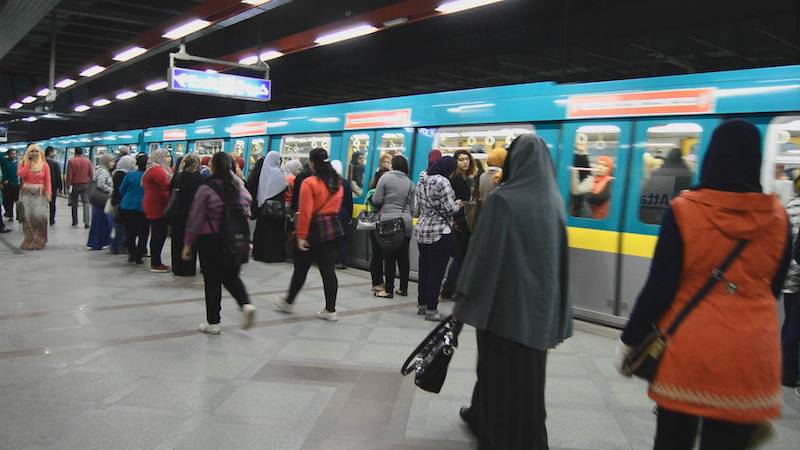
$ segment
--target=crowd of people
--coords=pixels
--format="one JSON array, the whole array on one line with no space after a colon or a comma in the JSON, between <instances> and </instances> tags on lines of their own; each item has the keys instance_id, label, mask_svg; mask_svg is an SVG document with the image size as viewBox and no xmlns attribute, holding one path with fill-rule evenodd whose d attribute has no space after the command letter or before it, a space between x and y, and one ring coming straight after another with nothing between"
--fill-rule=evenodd
<instances>
[{"instance_id":1,"label":"crowd of people","mask_svg":"<svg viewBox=\"0 0 800 450\"><path fill-rule=\"evenodd\" d=\"M372 218L370 267L374 297L409 296L410 242L415 238L419 255L418 316L440 322L439 299L454 299L453 318L476 328L478 348L477 377L470 405L459 412L484 449L547 449L545 387L547 352L572 335L572 319L568 291L568 245L564 202L558 188L550 153L543 140L529 133L515 139L508 149L493 149L484 163L464 149L447 156L433 149L415 186L403 155L382 154L378 169L366 187L363 161L349 164L350 174L343 178L341 161L332 161L324 148L314 148L305 165L296 160L283 163L278 152L269 152L257 161L245 182L230 155L221 152L204 161L189 153L173 166L166 151L100 157L95 168L77 149L67 168L67 183L74 227L78 225L77 204L84 204L84 226L90 229L87 246L95 251L110 245L113 254L127 247L128 262L141 265L149 247L150 271L195 276L197 254L204 281L207 316L199 331L219 335L222 286L230 292L242 312L242 328L251 327L256 313L239 274L242 262L240 219L255 219L251 253L254 260L270 263L291 260L294 268L287 294L273 303L278 312L291 313L313 263L317 265L324 285L324 306L315 317L337 322L337 265L347 261L342 246L352 228L353 198L364 194ZM617 346L615 366L626 375L625 362L654 328L665 330L680 315L682 327L670 335L657 371L650 381L648 395L657 403L655 449L691 449L699 435L701 449L745 449L769 435L769 421L781 415L781 384L800 390L800 271L797 233L800 226L800 177L795 182L796 197L785 208L774 195L761 193L761 132L747 121L729 120L717 127L705 154L698 185L677 193L660 219L661 229L649 274ZM19 201L27 249L44 248L54 208L48 206L61 186L50 153L30 144L20 164L11 151L2 162L5 217L13 218L15 202ZM614 160L600 158L590 180L575 172L568 207L574 211L586 208L591 217L605 217ZM687 316L681 312L710 277L721 282L705 292ZM783 294L786 316L780 342L775 302ZM160 261L167 233L172 235L172 268ZM587 204L575 201L578 191ZM91 204L91 224L85 206ZM249 229L243 245L251 243Z\"/></svg>"}]
</instances>

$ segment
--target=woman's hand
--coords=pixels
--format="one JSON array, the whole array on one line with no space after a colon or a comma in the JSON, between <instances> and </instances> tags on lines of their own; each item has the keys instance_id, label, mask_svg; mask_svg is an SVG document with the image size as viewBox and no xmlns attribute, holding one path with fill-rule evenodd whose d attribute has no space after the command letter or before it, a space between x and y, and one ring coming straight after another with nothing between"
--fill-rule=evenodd
<instances>
[{"instance_id":1,"label":"woman's hand","mask_svg":"<svg viewBox=\"0 0 800 450\"><path fill-rule=\"evenodd\" d=\"M52 195L51 193L47 193L46 196L48 203L52 201Z\"/></svg>"},{"instance_id":2,"label":"woman's hand","mask_svg":"<svg viewBox=\"0 0 800 450\"><path fill-rule=\"evenodd\" d=\"M306 252L304 251L309 251L311 247L307 239L298 239L297 241L297 245L300 250Z\"/></svg>"},{"instance_id":3,"label":"woman's hand","mask_svg":"<svg viewBox=\"0 0 800 450\"><path fill-rule=\"evenodd\" d=\"M615 352L614 361L614 365L617 371L623 376L630 377L631 375L624 373L623 368L625 360L630 353L634 349L627 345L620 340L617 343Z\"/></svg>"},{"instance_id":4,"label":"woman's hand","mask_svg":"<svg viewBox=\"0 0 800 450\"><path fill-rule=\"evenodd\" d=\"M191 260L193 253L191 246L187 245L184 245L183 248L181 256L184 261L188 261Z\"/></svg>"}]
</instances>

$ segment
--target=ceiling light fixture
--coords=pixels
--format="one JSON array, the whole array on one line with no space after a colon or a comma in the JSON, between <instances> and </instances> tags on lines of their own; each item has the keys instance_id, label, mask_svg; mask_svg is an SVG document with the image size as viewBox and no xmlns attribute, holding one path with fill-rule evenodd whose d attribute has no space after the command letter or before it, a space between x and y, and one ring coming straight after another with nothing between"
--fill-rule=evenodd
<instances>
[{"instance_id":1,"label":"ceiling light fixture","mask_svg":"<svg viewBox=\"0 0 800 450\"><path fill-rule=\"evenodd\" d=\"M205 69L205 72L210 74L214 74L219 73L217 70L211 69Z\"/></svg>"},{"instance_id":2,"label":"ceiling light fixture","mask_svg":"<svg viewBox=\"0 0 800 450\"><path fill-rule=\"evenodd\" d=\"M101 98L94 101L93 101L92 105L96 107L100 107L105 106L111 103L111 101L105 98Z\"/></svg>"},{"instance_id":3,"label":"ceiling light fixture","mask_svg":"<svg viewBox=\"0 0 800 450\"><path fill-rule=\"evenodd\" d=\"M443 4L436 8L437 11L443 14L448 14L462 11L495 3L497 3L504 0L454 0Z\"/></svg>"},{"instance_id":4,"label":"ceiling light fixture","mask_svg":"<svg viewBox=\"0 0 800 450\"><path fill-rule=\"evenodd\" d=\"M9 106L9 109L15 110L20 108L24 105L23 104L19 102L15 102Z\"/></svg>"},{"instance_id":5,"label":"ceiling light fixture","mask_svg":"<svg viewBox=\"0 0 800 450\"><path fill-rule=\"evenodd\" d=\"M135 92L131 91L125 91L115 96L119 100L126 100L137 96L139 95Z\"/></svg>"},{"instance_id":6,"label":"ceiling light fixture","mask_svg":"<svg viewBox=\"0 0 800 450\"><path fill-rule=\"evenodd\" d=\"M409 19L406 17L400 17L398 18L383 22L384 27L390 27L399 25L407 23Z\"/></svg>"},{"instance_id":7,"label":"ceiling light fixture","mask_svg":"<svg viewBox=\"0 0 800 450\"><path fill-rule=\"evenodd\" d=\"M258 6L269 2L272 0L242 0L242 3L248 4L254 6Z\"/></svg>"},{"instance_id":8,"label":"ceiling light fixture","mask_svg":"<svg viewBox=\"0 0 800 450\"><path fill-rule=\"evenodd\" d=\"M20 101L24 104L29 104L34 102L38 99L37 98L32 96L28 96L23 99Z\"/></svg>"},{"instance_id":9,"label":"ceiling light fixture","mask_svg":"<svg viewBox=\"0 0 800 450\"><path fill-rule=\"evenodd\" d=\"M90 77L98 74L104 71L105 67L97 65L95 65L90 67L83 70L79 75L83 77Z\"/></svg>"},{"instance_id":10,"label":"ceiling light fixture","mask_svg":"<svg viewBox=\"0 0 800 450\"><path fill-rule=\"evenodd\" d=\"M165 81L160 81L149 84L145 88L146 90L152 92L164 89L168 87L168 83Z\"/></svg>"},{"instance_id":11,"label":"ceiling light fixture","mask_svg":"<svg viewBox=\"0 0 800 450\"><path fill-rule=\"evenodd\" d=\"M267 61L279 58L285 55L284 54L284 53L274 50L268 50L270 51L262 52L259 56L260 60L263 61Z\"/></svg>"},{"instance_id":12,"label":"ceiling light fixture","mask_svg":"<svg viewBox=\"0 0 800 450\"><path fill-rule=\"evenodd\" d=\"M181 25L168 31L161 37L169 39L179 39L193 33L205 28L212 24L210 22L205 20L199 19L195 19L191 21Z\"/></svg>"},{"instance_id":13,"label":"ceiling light fixture","mask_svg":"<svg viewBox=\"0 0 800 450\"><path fill-rule=\"evenodd\" d=\"M60 88L66 88L75 84L75 80L67 78L62 80L55 84L55 87Z\"/></svg>"},{"instance_id":14,"label":"ceiling light fixture","mask_svg":"<svg viewBox=\"0 0 800 450\"><path fill-rule=\"evenodd\" d=\"M34 122L38 120L38 118L34 116L31 116L21 119L28 122Z\"/></svg>"},{"instance_id":15,"label":"ceiling light fixture","mask_svg":"<svg viewBox=\"0 0 800 450\"><path fill-rule=\"evenodd\" d=\"M326 45L358 37L372 33L378 30L376 27L364 24L345 29L320 36L315 41L315 43L321 45Z\"/></svg>"},{"instance_id":16,"label":"ceiling light fixture","mask_svg":"<svg viewBox=\"0 0 800 450\"><path fill-rule=\"evenodd\" d=\"M117 54L113 57L113 60L121 62L127 61L141 55L147 52L147 50L141 47L135 46L136 47L129 48Z\"/></svg>"},{"instance_id":17,"label":"ceiling light fixture","mask_svg":"<svg viewBox=\"0 0 800 450\"><path fill-rule=\"evenodd\" d=\"M259 57L256 55L249 55L239 60L239 64L252 65L256 64L259 60Z\"/></svg>"},{"instance_id":18,"label":"ceiling light fixture","mask_svg":"<svg viewBox=\"0 0 800 450\"><path fill-rule=\"evenodd\" d=\"M46 96L49 94L50 90L47 88L43 88L36 93L37 96L42 97Z\"/></svg>"},{"instance_id":19,"label":"ceiling light fixture","mask_svg":"<svg viewBox=\"0 0 800 450\"><path fill-rule=\"evenodd\" d=\"M84 104L82 104L77 106L74 109L75 112L84 112L92 108Z\"/></svg>"}]
</instances>

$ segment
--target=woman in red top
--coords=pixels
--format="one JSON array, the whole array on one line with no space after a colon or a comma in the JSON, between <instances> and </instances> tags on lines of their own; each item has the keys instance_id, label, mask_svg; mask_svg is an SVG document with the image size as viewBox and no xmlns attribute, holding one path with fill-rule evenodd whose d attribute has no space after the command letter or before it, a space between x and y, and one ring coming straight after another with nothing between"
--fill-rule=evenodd
<instances>
[{"instance_id":1,"label":"woman in red top","mask_svg":"<svg viewBox=\"0 0 800 450\"><path fill-rule=\"evenodd\" d=\"M142 179L142 186L144 191L143 204L144 214L150 225L150 246L151 262L150 271L156 273L170 273L170 268L162 263L161 254L167 235L168 221L164 216L164 210L169 200L171 176L166 159L165 150L157 149L150 153L145 173Z\"/></svg>"},{"instance_id":2,"label":"woman in red top","mask_svg":"<svg viewBox=\"0 0 800 450\"><path fill-rule=\"evenodd\" d=\"M23 207L24 214L23 225L24 239L20 248L27 250L36 250L43 249L47 240L47 232L49 216L49 204L52 194L49 166L45 162L44 155L38 145L32 143L27 149L25 155L18 168L18 175L22 185L20 193L20 203Z\"/></svg>"},{"instance_id":3,"label":"woman in red top","mask_svg":"<svg viewBox=\"0 0 800 450\"><path fill-rule=\"evenodd\" d=\"M293 259L294 269L287 297L278 299L274 304L279 311L290 313L295 299L304 284L312 262L316 261L323 280L326 307L315 316L321 320L338 321L335 308L338 285L335 269L338 251L338 240L343 234L343 228L338 216L343 196L340 178L330 163L327 152L321 148L315 148L310 153L309 166L314 175L303 180L300 190L299 210L296 219L297 250Z\"/></svg>"}]
</instances>

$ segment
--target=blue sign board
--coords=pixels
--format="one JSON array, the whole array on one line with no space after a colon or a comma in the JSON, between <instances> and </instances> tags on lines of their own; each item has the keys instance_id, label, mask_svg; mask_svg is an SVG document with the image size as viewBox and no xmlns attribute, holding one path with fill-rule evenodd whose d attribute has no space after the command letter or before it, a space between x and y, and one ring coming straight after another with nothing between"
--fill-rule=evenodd
<instances>
[{"instance_id":1,"label":"blue sign board","mask_svg":"<svg viewBox=\"0 0 800 450\"><path fill-rule=\"evenodd\" d=\"M181 92L212 95L240 99L266 102L271 99L271 80L218 73L208 73L204 71L184 68L172 67L168 73L169 83L169 90Z\"/></svg>"}]
</instances>

